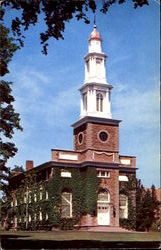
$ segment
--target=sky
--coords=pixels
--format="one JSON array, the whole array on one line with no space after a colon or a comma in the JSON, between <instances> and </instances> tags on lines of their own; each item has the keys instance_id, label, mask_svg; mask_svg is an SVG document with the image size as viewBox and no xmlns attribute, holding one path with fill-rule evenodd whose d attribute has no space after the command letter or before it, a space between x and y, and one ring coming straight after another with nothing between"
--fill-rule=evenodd
<instances>
[{"instance_id":1,"label":"sky","mask_svg":"<svg viewBox=\"0 0 161 250\"><path fill-rule=\"evenodd\" d=\"M35 166L51 160L51 149L55 148L62 149L73 149L73 132L71 126L75 121L79 120L80 110L80 94L78 90L82 85L84 81L84 57L88 51L88 38L93 29L93 13L88 13L91 23L88 25L74 19L65 25L64 40L51 39L49 43L49 49L47 57L41 53L42 48L40 44L39 33L44 26L41 19L38 25L33 27L25 33L26 37L24 47L15 53L12 61L9 65L10 74L6 75L5 79L13 82L13 94L16 100L14 104L16 112L20 113L21 121L23 132L16 131L13 140L18 148L18 152L15 157L9 160L8 164L11 168L16 165L25 167L25 160L33 160ZM157 187L160 187L159 142L159 42L160 37L159 30L159 4L155 1L150 0L150 5L135 10L130 3L122 5L113 5L106 15L97 12L96 16L97 28L101 35L103 40L103 50L107 55L107 61L106 66L108 83L113 84L112 95L112 113L113 119L118 119L122 120L120 127L120 155L133 155L137 157L137 177L141 179L144 186L149 187L153 184ZM10 19L16 14L8 10L7 22L10 23Z\"/></svg>"}]
</instances>

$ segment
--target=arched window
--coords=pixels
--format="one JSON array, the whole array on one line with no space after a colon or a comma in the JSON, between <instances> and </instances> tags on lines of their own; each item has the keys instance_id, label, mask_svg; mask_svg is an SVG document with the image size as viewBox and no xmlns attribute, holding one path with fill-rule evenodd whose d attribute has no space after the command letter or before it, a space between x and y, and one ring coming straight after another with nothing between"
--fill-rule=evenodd
<instances>
[{"instance_id":1,"label":"arched window","mask_svg":"<svg viewBox=\"0 0 161 250\"><path fill-rule=\"evenodd\" d=\"M103 98L102 94L98 93L96 96L96 107L97 111L98 111L102 112L103 110Z\"/></svg>"},{"instance_id":2,"label":"arched window","mask_svg":"<svg viewBox=\"0 0 161 250\"><path fill-rule=\"evenodd\" d=\"M62 191L61 200L61 217L64 218L71 218L72 216L72 193L68 191L64 191L63 193Z\"/></svg>"},{"instance_id":3,"label":"arched window","mask_svg":"<svg viewBox=\"0 0 161 250\"><path fill-rule=\"evenodd\" d=\"M128 217L128 199L127 195L123 194L120 194L119 199L119 216L120 218L124 218L127 219Z\"/></svg>"},{"instance_id":4,"label":"arched window","mask_svg":"<svg viewBox=\"0 0 161 250\"><path fill-rule=\"evenodd\" d=\"M86 110L87 110L87 93L84 93L83 96L83 109Z\"/></svg>"},{"instance_id":5,"label":"arched window","mask_svg":"<svg viewBox=\"0 0 161 250\"><path fill-rule=\"evenodd\" d=\"M87 68L87 72L89 72L90 68L88 67L90 67L89 62L89 60L87 60L86 63Z\"/></svg>"},{"instance_id":6,"label":"arched window","mask_svg":"<svg viewBox=\"0 0 161 250\"><path fill-rule=\"evenodd\" d=\"M98 202L102 202L100 203L104 202L102 203L106 202L104 203L110 202L110 195L108 191L104 189L100 190L100 192L98 194Z\"/></svg>"}]
</instances>

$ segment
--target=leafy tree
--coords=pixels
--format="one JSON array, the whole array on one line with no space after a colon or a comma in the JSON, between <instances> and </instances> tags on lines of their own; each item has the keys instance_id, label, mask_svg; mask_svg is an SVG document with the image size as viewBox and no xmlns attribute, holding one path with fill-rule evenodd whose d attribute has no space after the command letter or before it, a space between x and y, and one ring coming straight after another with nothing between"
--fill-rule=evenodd
<instances>
[{"instance_id":1,"label":"leafy tree","mask_svg":"<svg viewBox=\"0 0 161 250\"><path fill-rule=\"evenodd\" d=\"M12 172L24 172L24 170L23 166L21 166L15 165L13 169L12 168Z\"/></svg>"},{"instance_id":2,"label":"leafy tree","mask_svg":"<svg viewBox=\"0 0 161 250\"><path fill-rule=\"evenodd\" d=\"M155 187L156 186L152 185L151 189L145 189L141 183L140 179L137 184L136 195L136 230L141 231L149 231L149 230L153 224L154 223L157 221L156 213L159 208L159 204L157 200L156 195Z\"/></svg>"},{"instance_id":3,"label":"leafy tree","mask_svg":"<svg viewBox=\"0 0 161 250\"><path fill-rule=\"evenodd\" d=\"M40 38L41 42L44 46L43 47L43 53L47 54L47 48L48 44L47 42L49 38L53 37L57 39L63 39L63 34L65 27L65 22L69 22L74 16L78 20L82 19L85 23L89 23L88 11L91 10L94 12L98 9L103 13L107 13L109 9L114 3L122 4L130 1L128 0L105 0L101 1L93 0L85 0L79 1L69 0L63 1L65 0L36 0L38 1L32 0L4 0L0 2L2 6L1 11L1 19L4 15L7 12L8 8L15 10L19 10L18 16L14 17L12 21L12 30L14 35L18 36L18 39L23 46L22 28L27 31L29 27L38 23L38 20L41 14L43 14L45 24L47 28L46 31L40 33ZM141 7L144 5L148 5L149 0L130 0L133 4L134 8ZM21 10L22 16L19 16Z\"/></svg>"},{"instance_id":4,"label":"leafy tree","mask_svg":"<svg viewBox=\"0 0 161 250\"><path fill-rule=\"evenodd\" d=\"M11 85L12 83L7 81L1 80L0 83L0 130L1 134L0 143L0 181L1 187L3 191L6 191L6 181L8 178L9 169L6 164L7 164L8 159L12 157L16 154L17 150L15 144L6 140L13 138L13 136L15 129L20 130L22 130L22 127L20 125L20 119L19 114L15 112L13 105L14 100L15 100L11 93L12 93ZM1 23L0 26L0 50L1 62L0 69L1 67L0 76L4 76L5 74L9 72L8 65L14 53L18 48L18 47L14 42L13 38L9 38L9 29L6 29Z\"/></svg>"}]
</instances>

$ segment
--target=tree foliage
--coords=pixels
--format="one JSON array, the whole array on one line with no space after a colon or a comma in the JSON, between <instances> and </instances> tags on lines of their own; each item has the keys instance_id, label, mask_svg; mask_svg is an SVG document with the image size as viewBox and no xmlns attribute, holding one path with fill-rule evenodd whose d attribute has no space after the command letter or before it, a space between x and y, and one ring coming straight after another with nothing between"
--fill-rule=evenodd
<instances>
[{"instance_id":1,"label":"tree foliage","mask_svg":"<svg viewBox=\"0 0 161 250\"><path fill-rule=\"evenodd\" d=\"M23 44L22 28L26 31L32 25L37 25L40 14L43 18L46 26L46 30L40 33L40 40L43 45L43 53L47 54L47 50L48 42L49 38L53 37L57 39L63 39L63 33L65 29L65 22L69 22L74 16L78 20L82 19L86 24L90 23L88 12L91 9L94 13L97 9L103 13L107 13L109 9L112 5L116 3L121 4L128 2L129 0L105 0L101 1L93 0L83 0L79 1L71 0L36 0L38 1L32 0L3 0L1 4L2 5L1 12L1 20L8 9L18 10L20 15L22 16L18 15L12 19L12 25L11 27L14 35L17 36L22 46ZM141 7L144 5L149 5L148 0L131 0L133 4L134 8Z\"/></svg>"},{"instance_id":2,"label":"tree foliage","mask_svg":"<svg viewBox=\"0 0 161 250\"><path fill-rule=\"evenodd\" d=\"M11 139L12 140L15 129L20 130L22 130L22 127L20 125L20 119L19 114L15 112L13 104L14 100L14 98L12 95L12 91L11 87L12 83L7 81L1 80L0 83L0 131L1 135L0 142L0 180L1 188L4 190L6 186L7 175L9 171L9 170L6 164L9 158L13 157L16 153L17 149L14 143L6 140ZM4 76L7 73L9 73L8 64L11 60L14 53L18 48L18 46L14 43L14 39L9 37L9 29L6 29L1 23L0 26L0 50L1 62L0 69L1 67L0 76Z\"/></svg>"},{"instance_id":3,"label":"tree foliage","mask_svg":"<svg viewBox=\"0 0 161 250\"><path fill-rule=\"evenodd\" d=\"M9 73L8 64L11 60L15 51L19 48L18 47L14 42L14 40L13 38L8 36L9 32L9 29L5 28L4 25L0 24L0 58L1 59L0 76L4 76L7 73ZM2 97L3 95L5 99L6 97L6 93L7 93L5 88L3 88ZM10 100L8 99L7 99L8 101Z\"/></svg>"},{"instance_id":4,"label":"tree foliage","mask_svg":"<svg viewBox=\"0 0 161 250\"><path fill-rule=\"evenodd\" d=\"M156 192L154 184L150 189L145 189L140 180L137 182L136 195L136 205L137 203L136 210L136 230L139 231L149 231L149 230L155 222L156 224L158 219L157 216L157 212L159 208L159 203L156 197Z\"/></svg>"},{"instance_id":5,"label":"tree foliage","mask_svg":"<svg viewBox=\"0 0 161 250\"><path fill-rule=\"evenodd\" d=\"M156 194L156 190L154 185L153 184L151 188L147 189L142 185L141 180L136 179L134 175L129 178L129 181L124 183L120 183L120 193L122 193L128 196L128 218L126 219L120 219L120 225L125 228L140 231L148 231L152 228L154 224L157 225L158 221L159 207L160 205L158 200L157 199Z\"/></svg>"}]
</instances>

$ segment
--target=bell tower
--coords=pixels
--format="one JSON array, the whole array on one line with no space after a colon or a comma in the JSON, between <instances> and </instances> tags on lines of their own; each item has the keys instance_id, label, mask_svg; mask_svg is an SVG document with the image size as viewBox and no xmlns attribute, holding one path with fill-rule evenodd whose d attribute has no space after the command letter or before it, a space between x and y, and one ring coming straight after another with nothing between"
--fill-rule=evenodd
<instances>
[{"instance_id":1,"label":"bell tower","mask_svg":"<svg viewBox=\"0 0 161 250\"><path fill-rule=\"evenodd\" d=\"M112 119L111 108L111 98L110 98L112 86L107 82L106 77L106 54L102 52L102 39L97 29L96 25L94 25L94 28L89 37L88 42L88 54L84 57L85 65L85 77L84 82L80 89L81 98L80 119L71 126L74 128L73 135L74 133L74 150L79 151L89 151L89 150L107 153L115 155L118 155L119 149L119 126L120 120L116 120Z\"/></svg>"},{"instance_id":2,"label":"bell tower","mask_svg":"<svg viewBox=\"0 0 161 250\"><path fill-rule=\"evenodd\" d=\"M102 39L98 31L97 30L96 25L94 25L94 29L90 35L88 42L88 54L84 57L85 63L85 78L83 86L80 88L81 98L81 107L80 118L87 116L107 118L112 118L111 109L110 97L110 93L112 88L112 85L108 84L106 78L106 54L102 52Z\"/></svg>"}]
</instances>

